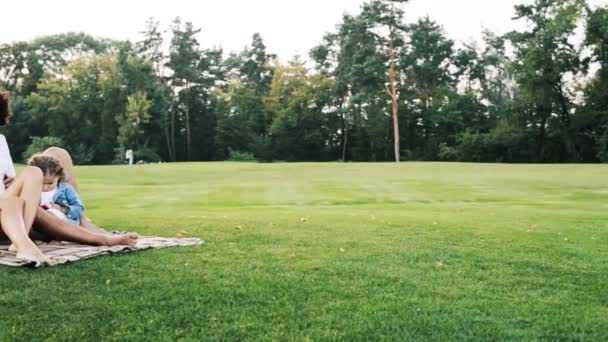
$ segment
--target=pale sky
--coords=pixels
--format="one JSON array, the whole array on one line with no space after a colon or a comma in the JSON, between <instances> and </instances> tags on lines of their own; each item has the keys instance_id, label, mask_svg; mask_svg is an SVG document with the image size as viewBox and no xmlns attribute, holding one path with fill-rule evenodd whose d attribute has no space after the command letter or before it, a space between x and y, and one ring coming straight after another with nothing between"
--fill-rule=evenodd
<instances>
[{"instance_id":1,"label":"pale sky","mask_svg":"<svg viewBox=\"0 0 608 342\"><path fill-rule=\"evenodd\" d=\"M202 29L198 39L203 47L222 46L225 52L239 51L250 42L254 31L261 34L270 52L278 54L282 61L289 60L295 53L307 58L309 50L320 42L325 32L334 30L343 13L357 13L364 0L174 0L170 1L150 0L146 1L124 0L1 0L2 14L0 21L0 43L27 40L43 35L70 32L84 32L99 37L138 40L148 17L154 17L160 21L162 29L168 29L173 18L179 16ZM511 21L514 13L513 6L520 3L531 3L533 0L413 0L405 7L407 20L411 22L426 15L443 26L449 37L457 41L479 40L484 27L498 33L503 33L520 26ZM608 0L588 0L591 5L608 5Z\"/></svg>"}]
</instances>

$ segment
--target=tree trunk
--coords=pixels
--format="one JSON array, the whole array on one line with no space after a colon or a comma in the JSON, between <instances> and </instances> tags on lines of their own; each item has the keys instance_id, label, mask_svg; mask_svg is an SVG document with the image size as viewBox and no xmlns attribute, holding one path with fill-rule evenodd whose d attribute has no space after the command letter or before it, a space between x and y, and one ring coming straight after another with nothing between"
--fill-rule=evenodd
<instances>
[{"instance_id":1,"label":"tree trunk","mask_svg":"<svg viewBox=\"0 0 608 342\"><path fill-rule=\"evenodd\" d=\"M398 114L398 96L396 87L395 72L395 54L394 39L391 31L389 46L389 79L390 85L387 90L391 98L392 104L393 134L394 132L394 153L396 162L400 162L400 144Z\"/></svg>"},{"instance_id":2,"label":"tree trunk","mask_svg":"<svg viewBox=\"0 0 608 342\"><path fill-rule=\"evenodd\" d=\"M345 162L346 160L346 153L348 141L348 128L346 118L346 114L345 112L342 116L343 126L342 138L343 142L342 151L342 161Z\"/></svg>"},{"instance_id":3,"label":"tree trunk","mask_svg":"<svg viewBox=\"0 0 608 342\"><path fill-rule=\"evenodd\" d=\"M557 87L558 94L561 110L561 131L563 139L565 146L566 155L563 161L580 161L579 154L572 139L570 132L570 116L566 98L561 83ZM573 160L569 158L575 158Z\"/></svg>"},{"instance_id":4,"label":"tree trunk","mask_svg":"<svg viewBox=\"0 0 608 342\"><path fill-rule=\"evenodd\" d=\"M170 136L171 152L173 156L173 161L177 161L177 158L175 144L175 109L174 109L172 110L171 111L171 131Z\"/></svg>"},{"instance_id":5,"label":"tree trunk","mask_svg":"<svg viewBox=\"0 0 608 342\"><path fill-rule=\"evenodd\" d=\"M348 123L346 119L347 115L344 111L341 116L342 118L342 144L343 142L342 151L342 161L345 162L346 160L346 155L348 140ZM343 111L344 110L344 106L345 100L343 97L341 100L340 106L340 110Z\"/></svg>"},{"instance_id":6,"label":"tree trunk","mask_svg":"<svg viewBox=\"0 0 608 342\"><path fill-rule=\"evenodd\" d=\"M166 140L168 155L169 153L169 160L171 161L175 161L175 160L171 146L171 138L169 124L168 119L169 121L169 113L165 113L165 117L164 130ZM172 115L171 118L172 120Z\"/></svg>"},{"instance_id":7,"label":"tree trunk","mask_svg":"<svg viewBox=\"0 0 608 342\"><path fill-rule=\"evenodd\" d=\"M538 110L540 117L539 139L537 149L537 162L543 162L545 158L545 143L547 123L551 115L553 108L553 103L552 98L553 94L551 85L545 82L543 86L543 96L542 101Z\"/></svg>"},{"instance_id":8,"label":"tree trunk","mask_svg":"<svg viewBox=\"0 0 608 342\"><path fill-rule=\"evenodd\" d=\"M544 145L545 141L546 125L546 119L543 117L541 120L539 131L539 138L537 150L537 162L543 162L544 160Z\"/></svg>"},{"instance_id":9,"label":"tree trunk","mask_svg":"<svg viewBox=\"0 0 608 342\"><path fill-rule=\"evenodd\" d=\"M191 146L190 123L190 109L189 86L189 82L186 82L186 89L185 100L186 104L185 108L186 140L186 157L187 161L191 161Z\"/></svg>"}]
</instances>

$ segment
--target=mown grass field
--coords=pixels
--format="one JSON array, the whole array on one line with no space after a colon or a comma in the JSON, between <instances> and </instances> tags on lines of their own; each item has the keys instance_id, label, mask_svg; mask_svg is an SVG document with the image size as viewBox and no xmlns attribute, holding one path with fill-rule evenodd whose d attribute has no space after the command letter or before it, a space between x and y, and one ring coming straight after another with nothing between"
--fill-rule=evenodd
<instances>
[{"instance_id":1,"label":"mown grass field","mask_svg":"<svg viewBox=\"0 0 608 342\"><path fill-rule=\"evenodd\" d=\"M204 246L148 251L118 256L108 256L41 270L0 267L0 339L33 340L303 340L608 340L608 167L596 165L506 165L421 163L383 164L295 164L195 163L134 166L78 167L87 213L100 225L112 229L166 236L200 237L206 241Z\"/></svg>"}]
</instances>

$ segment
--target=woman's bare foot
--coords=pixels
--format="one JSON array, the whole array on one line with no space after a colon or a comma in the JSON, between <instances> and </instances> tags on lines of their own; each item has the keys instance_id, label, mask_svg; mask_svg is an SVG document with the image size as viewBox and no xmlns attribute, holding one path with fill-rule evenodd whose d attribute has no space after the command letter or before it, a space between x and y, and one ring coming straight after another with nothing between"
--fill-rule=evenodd
<instances>
[{"instance_id":1,"label":"woman's bare foot","mask_svg":"<svg viewBox=\"0 0 608 342\"><path fill-rule=\"evenodd\" d=\"M44 255L38 248L35 244L30 245L32 246L24 247L17 251L16 256L18 258L30 261L35 262L37 266L40 265L49 264L51 260L48 256Z\"/></svg>"},{"instance_id":2,"label":"woman's bare foot","mask_svg":"<svg viewBox=\"0 0 608 342\"><path fill-rule=\"evenodd\" d=\"M108 246L122 245L131 246L131 247L135 245L137 241L139 235L130 233L131 234L110 235L106 235L105 238L103 245Z\"/></svg>"}]
</instances>

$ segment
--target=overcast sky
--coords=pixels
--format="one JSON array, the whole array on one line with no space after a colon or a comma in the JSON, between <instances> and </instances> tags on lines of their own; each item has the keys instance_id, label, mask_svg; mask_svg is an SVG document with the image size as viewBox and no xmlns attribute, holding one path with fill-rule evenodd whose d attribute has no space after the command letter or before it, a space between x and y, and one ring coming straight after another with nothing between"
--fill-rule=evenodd
<instances>
[{"instance_id":1,"label":"overcast sky","mask_svg":"<svg viewBox=\"0 0 608 342\"><path fill-rule=\"evenodd\" d=\"M138 40L147 18L154 17L161 22L162 28L168 28L171 21L177 15L203 29L198 39L204 47L221 46L226 51L239 51L249 43L254 32L260 32L270 52L277 53L284 62L296 54L306 56L311 48L320 42L324 33L335 29L343 13L357 13L364 0L174 0L170 1L150 0L145 1L123 0L2 0L2 15L0 21L0 43L31 39L37 36L77 31L108 38ZM443 26L449 37L458 41L480 40L483 27L502 34L518 26L511 21L514 4L533 2L528 0L413 0L405 7L408 22L427 15ZM607 5L608 0L588 0L593 5Z\"/></svg>"}]
</instances>

